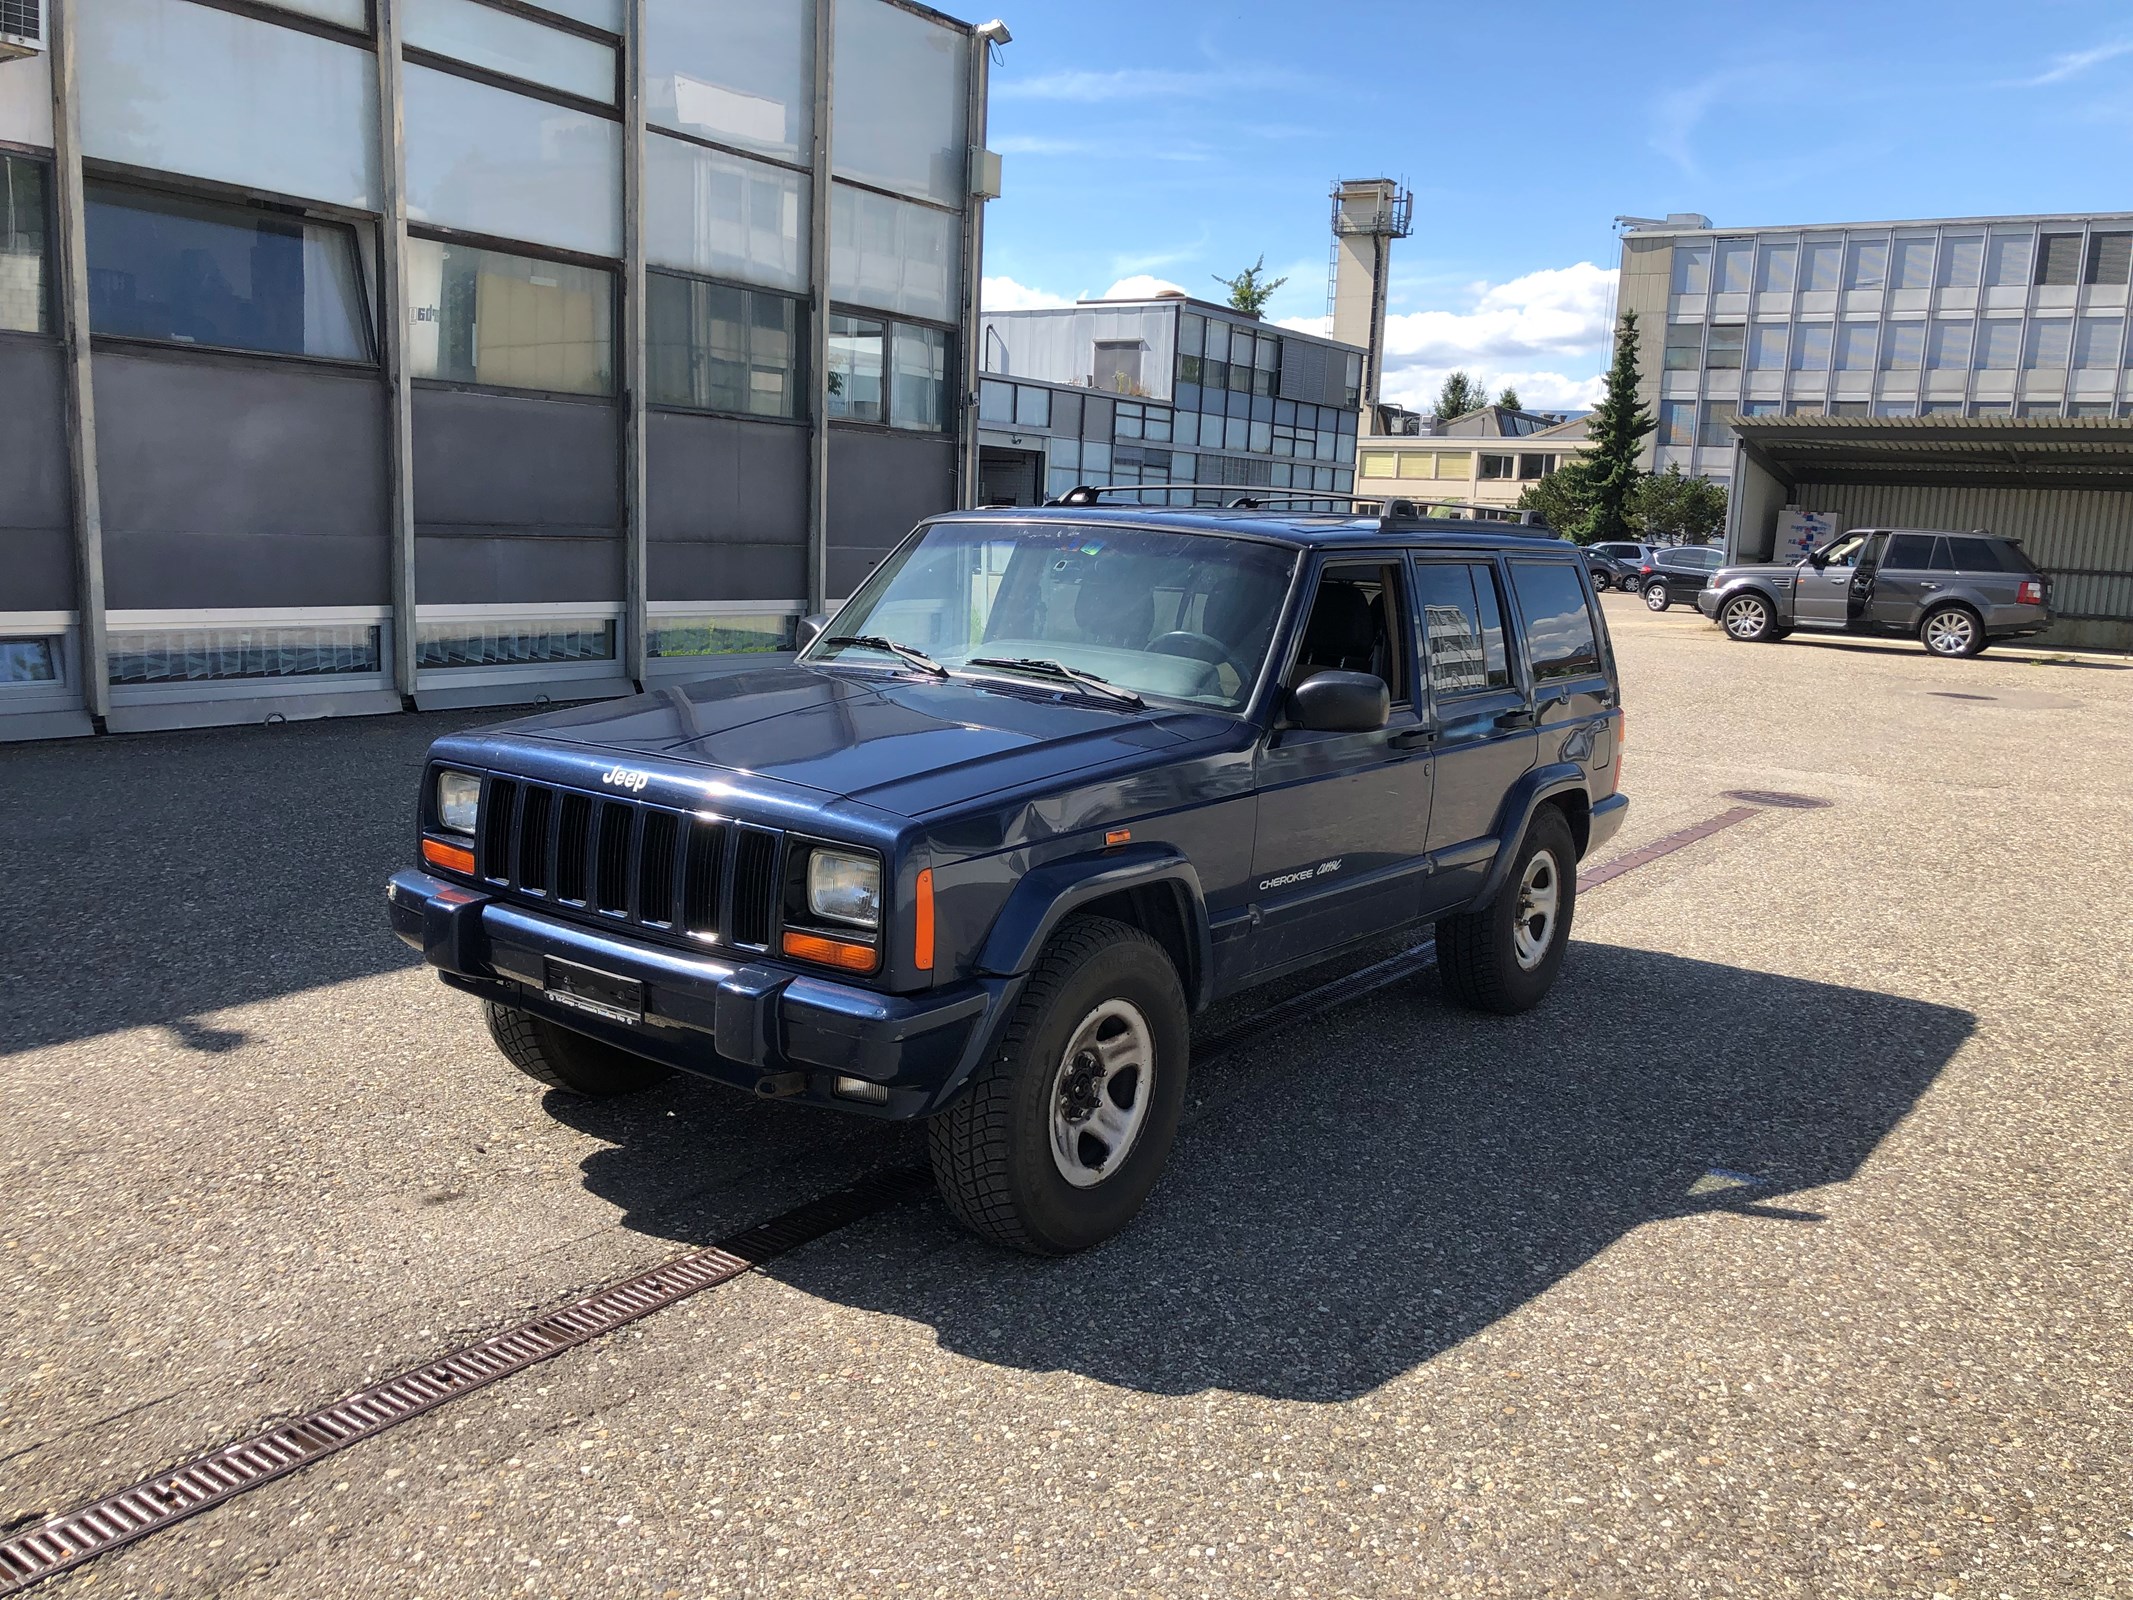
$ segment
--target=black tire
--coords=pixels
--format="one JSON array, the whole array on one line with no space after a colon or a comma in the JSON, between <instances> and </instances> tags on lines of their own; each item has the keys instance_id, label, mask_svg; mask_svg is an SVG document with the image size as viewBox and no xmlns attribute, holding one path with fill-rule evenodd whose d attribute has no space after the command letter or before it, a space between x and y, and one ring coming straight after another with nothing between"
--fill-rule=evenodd
<instances>
[{"instance_id":1,"label":"black tire","mask_svg":"<svg viewBox=\"0 0 2133 1600\"><path fill-rule=\"evenodd\" d=\"M1617 580L1617 586L1625 594L1635 596L1641 592L1641 581L1636 575L1628 575Z\"/></svg>"},{"instance_id":2,"label":"black tire","mask_svg":"<svg viewBox=\"0 0 2133 1600\"><path fill-rule=\"evenodd\" d=\"M1949 659L1974 657L1983 651L1987 642L1982 619L1968 605L1944 604L1927 611L1919 622L1918 637L1930 653Z\"/></svg>"},{"instance_id":3,"label":"black tire","mask_svg":"<svg viewBox=\"0 0 2133 1600\"><path fill-rule=\"evenodd\" d=\"M1664 581L1655 578L1646 584L1642 592L1644 601L1648 609L1656 613L1662 613L1669 609L1671 598L1668 586Z\"/></svg>"},{"instance_id":4,"label":"black tire","mask_svg":"<svg viewBox=\"0 0 2133 1600\"><path fill-rule=\"evenodd\" d=\"M1595 592L1606 593L1612 585L1614 581L1608 573L1594 569L1591 575Z\"/></svg>"},{"instance_id":5,"label":"black tire","mask_svg":"<svg viewBox=\"0 0 2133 1600\"><path fill-rule=\"evenodd\" d=\"M1742 642L1772 642L1781 636L1774 607L1766 596L1758 592L1746 591L1728 598L1718 609L1718 621L1728 638Z\"/></svg>"},{"instance_id":6,"label":"black tire","mask_svg":"<svg viewBox=\"0 0 2133 1600\"><path fill-rule=\"evenodd\" d=\"M573 1032L523 1010L488 1001L484 1005L488 1029L495 1044L508 1061L526 1075L551 1088L590 1097L609 1097L643 1090L667 1077L670 1069L600 1041Z\"/></svg>"},{"instance_id":7,"label":"black tire","mask_svg":"<svg viewBox=\"0 0 2133 1600\"><path fill-rule=\"evenodd\" d=\"M1519 1014L1539 1003L1553 985L1561 966L1573 921L1576 897L1576 852L1570 825L1559 807L1544 805L1536 812L1501 889L1489 905L1436 922L1436 963L1446 995L1464 1008L1503 1015ZM1536 856L1548 852L1557 892L1556 910L1540 958L1529 966L1520 958L1518 932L1521 892Z\"/></svg>"},{"instance_id":8,"label":"black tire","mask_svg":"<svg viewBox=\"0 0 2133 1600\"><path fill-rule=\"evenodd\" d=\"M953 1104L929 1122L929 1150L937 1187L948 1207L969 1230L991 1243L1039 1255L1063 1255L1091 1247L1119 1233L1138 1212L1163 1170L1183 1108L1189 1047L1188 1012L1179 978L1163 948L1140 930L1110 918L1073 917L1056 933L1024 987L992 1056ZM1144 1077L1135 1086L1147 1103L1123 1161L1083 1187L1069 1181L1053 1148L1054 1111L1069 1100L1068 1080L1084 1056L1066 1057L1075 1037L1098 1011L1118 1001L1138 1011L1152 1042L1152 1089Z\"/></svg>"}]
</instances>

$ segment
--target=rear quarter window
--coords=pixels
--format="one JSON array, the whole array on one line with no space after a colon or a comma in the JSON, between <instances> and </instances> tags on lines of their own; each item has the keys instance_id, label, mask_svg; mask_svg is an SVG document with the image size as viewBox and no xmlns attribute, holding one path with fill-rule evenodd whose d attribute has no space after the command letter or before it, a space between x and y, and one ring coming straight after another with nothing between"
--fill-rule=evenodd
<instances>
[{"instance_id":1,"label":"rear quarter window","mask_svg":"<svg viewBox=\"0 0 2133 1600\"><path fill-rule=\"evenodd\" d=\"M1601 669L1598 631L1576 564L1565 562L1512 561L1510 565L1511 578L1526 630L1527 650L1536 684L1597 674Z\"/></svg>"}]
</instances>

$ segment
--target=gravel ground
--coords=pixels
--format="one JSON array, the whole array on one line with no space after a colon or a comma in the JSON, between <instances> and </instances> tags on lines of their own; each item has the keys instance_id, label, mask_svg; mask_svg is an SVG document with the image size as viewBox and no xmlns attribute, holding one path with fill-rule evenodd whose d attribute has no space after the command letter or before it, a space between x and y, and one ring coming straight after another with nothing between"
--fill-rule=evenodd
<instances>
[{"instance_id":1,"label":"gravel ground","mask_svg":"<svg viewBox=\"0 0 2133 1600\"><path fill-rule=\"evenodd\" d=\"M1067 1263L1011 1259L967 1241L931 1200L875 1219L52 1584L51 1595L303 1595L2028 1596L2133 1597L2132 984L2121 903L2133 875L2133 670L1817 641L1734 647L1696 617L1608 599L1632 710L1622 851L1725 809L1727 788L1796 790L1835 802L1822 812L1768 812L1590 892L1559 990L1527 1018L1482 1020L1446 1009L1428 975L1247 1043L1203 1071L1171 1175L1127 1237ZM622 1104L545 1098L493 1057L472 1002L441 988L384 931L380 881L409 851L406 812L427 740L473 719L429 717L131 738L11 750L0 761L0 872L17 934L0 1011L0 1522L69 1505L920 1150L914 1134L678 1083Z\"/></svg>"}]
</instances>

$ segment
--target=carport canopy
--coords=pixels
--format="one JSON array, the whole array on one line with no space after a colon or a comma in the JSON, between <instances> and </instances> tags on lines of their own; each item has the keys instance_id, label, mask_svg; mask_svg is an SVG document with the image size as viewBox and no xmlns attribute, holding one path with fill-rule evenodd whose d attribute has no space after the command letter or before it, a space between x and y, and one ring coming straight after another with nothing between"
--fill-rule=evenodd
<instances>
[{"instance_id":1,"label":"carport canopy","mask_svg":"<svg viewBox=\"0 0 2133 1600\"><path fill-rule=\"evenodd\" d=\"M2133 489L2133 418L1950 416L1833 416L1821 413L1735 417L1734 426L1745 456L1789 489L1804 483L1902 484L1907 486L2090 489Z\"/></svg>"}]
</instances>

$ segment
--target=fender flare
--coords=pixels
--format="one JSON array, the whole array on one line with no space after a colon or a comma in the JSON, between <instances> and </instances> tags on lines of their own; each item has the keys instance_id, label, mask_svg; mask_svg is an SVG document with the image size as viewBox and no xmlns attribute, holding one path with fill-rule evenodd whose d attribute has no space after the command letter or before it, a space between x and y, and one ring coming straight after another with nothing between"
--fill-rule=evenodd
<instances>
[{"instance_id":1,"label":"fender flare","mask_svg":"<svg viewBox=\"0 0 2133 1600\"><path fill-rule=\"evenodd\" d=\"M1018 881L999 912L979 954L975 970L986 975L1019 976L1031 970L1058 925L1079 908L1116 893L1145 886L1168 885L1178 896L1186 933L1189 970L1179 975L1190 1005L1202 1004L1213 966L1211 933L1200 880L1192 863L1172 846L1149 845L1069 857L1031 869Z\"/></svg>"},{"instance_id":2,"label":"fender flare","mask_svg":"<svg viewBox=\"0 0 2133 1600\"><path fill-rule=\"evenodd\" d=\"M1501 890L1537 809L1552 797L1569 792L1588 793L1588 780L1585 771L1572 763L1558 762L1536 767L1522 776L1507 795L1499 812L1497 835L1500 844L1483 887L1472 903L1477 906L1489 904Z\"/></svg>"},{"instance_id":3,"label":"fender flare","mask_svg":"<svg viewBox=\"0 0 2133 1600\"><path fill-rule=\"evenodd\" d=\"M1742 594L1753 594L1762 599L1770 608L1777 625L1784 626L1790 622L1792 609L1779 598L1772 586L1753 579L1742 579L1713 591L1716 597L1714 610L1721 610L1728 601Z\"/></svg>"}]
</instances>

